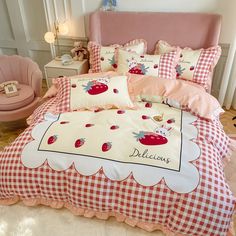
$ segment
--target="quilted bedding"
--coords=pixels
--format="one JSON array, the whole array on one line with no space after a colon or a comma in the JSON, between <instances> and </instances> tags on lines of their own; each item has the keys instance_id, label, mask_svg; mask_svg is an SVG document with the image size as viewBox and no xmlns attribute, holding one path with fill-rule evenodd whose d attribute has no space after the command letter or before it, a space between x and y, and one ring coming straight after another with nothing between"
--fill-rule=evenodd
<instances>
[{"instance_id":1,"label":"quilted bedding","mask_svg":"<svg viewBox=\"0 0 236 236\"><path fill-rule=\"evenodd\" d=\"M188 112L174 108L164 104L152 103L151 107L144 102L137 102L138 110L124 110L114 109L97 112L89 111L68 112L57 115L49 113L57 101L54 97L44 104L35 111L33 122L14 142L0 153L0 204L15 204L19 199L29 205L42 204L58 207L64 206L70 209L73 213L90 217L95 216L105 219L110 216L115 216L118 220L150 230L160 229L168 235L200 235L225 236L229 231L231 220L234 211L235 199L226 182L223 170L223 161L229 153L230 140L224 132L219 122L213 122L194 116ZM164 114L163 120L159 118Z\"/></svg>"}]
</instances>

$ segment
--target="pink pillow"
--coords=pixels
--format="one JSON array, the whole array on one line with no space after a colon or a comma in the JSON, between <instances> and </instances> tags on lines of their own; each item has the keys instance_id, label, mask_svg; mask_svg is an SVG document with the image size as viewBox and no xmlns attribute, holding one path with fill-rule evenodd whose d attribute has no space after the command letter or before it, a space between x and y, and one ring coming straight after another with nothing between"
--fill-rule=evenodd
<instances>
[{"instance_id":1,"label":"pink pillow","mask_svg":"<svg viewBox=\"0 0 236 236\"><path fill-rule=\"evenodd\" d=\"M117 49L116 53L116 57L118 62L118 65L116 71L119 73L126 73L128 72L134 74L148 75L155 76L166 79L175 79L175 69L178 59L179 61L180 50L176 50L160 55L150 55L144 54L140 55L134 52L129 52L125 50L121 49Z\"/></svg>"},{"instance_id":2,"label":"pink pillow","mask_svg":"<svg viewBox=\"0 0 236 236\"><path fill-rule=\"evenodd\" d=\"M165 103L177 108L192 112L193 114L208 120L214 120L220 113L224 112L219 103L214 97L209 94L201 87L187 81L179 80L167 80L158 78L151 76L144 76L129 74L129 78L128 80L129 86L129 90L132 100L140 101L144 101Z\"/></svg>"},{"instance_id":3,"label":"pink pillow","mask_svg":"<svg viewBox=\"0 0 236 236\"><path fill-rule=\"evenodd\" d=\"M210 73L212 72L220 57L221 53L221 46L216 46L207 49L203 49L193 50L190 48L186 48L182 49L179 61L176 67L176 78L179 79L189 80L190 81L202 85L206 90L208 87L208 81ZM177 46L170 46L167 42L160 40L156 46L155 53L157 55L169 52L176 50Z\"/></svg>"},{"instance_id":4,"label":"pink pillow","mask_svg":"<svg viewBox=\"0 0 236 236\"><path fill-rule=\"evenodd\" d=\"M90 67L89 73L105 72L110 71L114 71L117 65L117 63L115 60L115 52L116 48L122 48L126 50L132 51L137 53L140 54L146 53L147 47L147 43L145 40L141 39L138 39L131 41L123 46L117 44L109 46L102 46L96 42L92 42L92 41L88 43L88 50L90 54Z\"/></svg>"}]
</instances>

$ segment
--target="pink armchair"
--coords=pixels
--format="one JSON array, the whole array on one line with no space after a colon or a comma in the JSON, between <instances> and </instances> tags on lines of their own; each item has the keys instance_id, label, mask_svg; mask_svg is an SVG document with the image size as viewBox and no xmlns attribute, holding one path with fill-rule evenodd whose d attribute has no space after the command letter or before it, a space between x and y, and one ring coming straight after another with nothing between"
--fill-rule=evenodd
<instances>
[{"instance_id":1,"label":"pink armchair","mask_svg":"<svg viewBox=\"0 0 236 236\"><path fill-rule=\"evenodd\" d=\"M13 56L8 56L4 55L0 57L0 83L12 80L18 81L19 85L19 95L12 97L7 97L4 93L0 93L0 121L12 121L28 117L33 111L37 106L40 100L40 96L42 84L42 73L39 68L37 64L31 60L31 59L15 55Z\"/></svg>"}]
</instances>

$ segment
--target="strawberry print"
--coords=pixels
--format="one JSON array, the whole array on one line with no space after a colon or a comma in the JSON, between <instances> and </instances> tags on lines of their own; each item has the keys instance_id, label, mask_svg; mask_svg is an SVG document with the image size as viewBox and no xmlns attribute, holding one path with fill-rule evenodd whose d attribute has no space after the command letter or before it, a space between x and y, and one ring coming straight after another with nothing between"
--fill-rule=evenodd
<instances>
[{"instance_id":1,"label":"strawberry print","mask_svg":"<svg viewBox=\"0 0 236 236\"><path fill-rule=\"evenodd\" d=\"M96 112L94 113L100 112L104 109L99 108L93 111Z\"/></svg>"},{"instance_id":2,"label":"strawberry print","mask_svg":"<svg viewBox=\"0 0 236 236\"><path fill-rule=\"evenodd\" d=\"M151 132L140 131L139 133L132 133L134 134L136 139L137 139L137 141L144 145L162 145L167 143L168 141L168 139L167 138L155 133Z\"/></svg>"},{"instance_id":3,"label":"strawberry print","mask_svg":"<svg viewBox=\"0 0 236 236\"><path fill-rule=\"evenodd\" d=\"M118 109L117 114L124 114L126 112L123 110L119 110Z\"/></svg>"},{"instance_id":4,"label":"strawberry print","mask_svg":"<svg viewBox=\"0 0 236 236\"><path fill-rule=\"evenodd\" d=\"M61 121L60 124L68 124L70 122L68 121Z\"/></svg>"},{"instance_id":5,"label":"strawberry print","mask_svg":"<svg viewBox=\"0 0 236 236\"><path fill-rule=\"evenodd\" d=\"M48 145L50 145L56 142L57 138L57 135L52 135L54 136L50 136L48 139L48 143L47 141Z\"/></svg>"},{"instance_id":6,"label":"strawberry print","mask_svg":"<svg viewBox=\"0 0 236 236\"><path fill-rule=\"evenodd\" d=\"M81 138L79 139L77 139L74 145L76 147L74 148L78 148L84 145L85 141L85 139Z\"/></svg>"},{"instance_id":7,"label":"strawberry print","mask_svg":"<svg viewBox=\"0 0 236 236\"><path fill-rule=\"evenodd\" d=\"M100 60L103 61L104 61L104 57L101 57Z\"/></svg>"},{"instance_id":8,"label":"strawberry print","mask_svg":"<svg viewBox=\"0 0 236 236\"><path fill-rule=\"evenodd\" d=\"M108 90L108 86L105 83L99 82L95 80L94 81L90 81L86 84L88 85L83 85L84 89L88 94L92 95L96 95L106 92Z\"/></svg>"},{"instance_id":9,"label":"strawberry print","mask_svg":"<svg viewBox=\"0 0 236 236\"><path fill-rule=\"evenodd\" d=\"M94 126L94 124L89 124L89 123L84 126L87 128Z\"/></svg>"},{"instance_id":10,"label":"strawberry print","mask_svg":"<svg viewBox=\"0 0 236 236\"><path fill-rule=\"evenodd\" d=\"M191 66L190 69L190 71L194 70L194 66Z\"/></svg>"},{"instance_id":11,"label":"strawberry print","mask_svg":"<svg viewBox=\"0 0 236 236\"><path fill-rule=\"evenodd\" d=\"M127 72L134 74L144 75L146 74L148 69L149 69L149 67L145 67L145 66L146 65L142 64L139 63L138 65L128 70L130 71Z\"/></svg>"},{"instance_id":12,"label":"strawberry print","mask_svg":"<svg viewBox=\"0 0 236 236\"><path fill-rule=\"evenodd\" d=\"M152 107L152 103L151 102L147 102L145 105L146 108L151 108Z\"/></svg>"},{"instance_id":13,"label":"strawberry print","mask_svg":"<svg viewBox=\"0 0 236 236\"><path fill-rule=\"evenodd\" d=\"M72 84L71 86L72 88L76 88L77 87L76 84Z\"/></svg>"},{"instance_id":14,"label":"strawberry print","mask_svg":"<svg viewBox=\"0 0 236 236\"><path fill-rule=\"evenodd\" d=\"M158 65L156 64L152 67L155 69L159 68L158 67Z\"/></svg>"},{"instance_id":15,"label":"strawberry print","mask_svg":"<svg viewBox=\"0 0 236 236\"><path fill-rule=\"evenodd\" d=\"M166 123L170 124L175 123L175 119L173 118L166 121L168 122Z\"/></svg>"},{"instance_id":16,"label":"strawberry print","mask_svg":"<svg viewBox=\"0 0 236 236\"><path fill-rule=\"evenodd\" d=\"M106 142L108 143L104 143L102 146L102 151L105 152L109 151L111 149L112 145L112 143L110 142Z\"/></svg>"},{"instance_id":17,"label":"strawberry print","mask_svg":"<svg viewBox=\"0 0 236 236\"><path fill-rule=\"evenodd\" d=\"M142 119L145 120L150 119L150 117L145 115L142 115Z\"/></svg>"},{"instance_id":18,"label":"strawberry print","mask_svg":"<svg viewBox=\"0 0 236 236\"><path fill-rule=\"evenodd\" d=\"M113 89L113 91L116 95L117 94L119 93L118 89Z\"/></svg>"},{"instance_id":19,"label":"strawberry print","mask_svg":"<svg viewBox=\"0 0 236 236\"><path fill-rule=\"evenodd\" d=\"M144 58L144 55L140 55L140 58Z\"/></svg>"},{"instance_id":20,"label":"strawberry print","mask_svg":"<svg viewBox=\"0 0 236 236\"><path fill-rule=\"evenodd\" d=\"M113 125L109 128L112 130L120 129L119 128L119 126L117 125Z\"/></svg>"},{"instance_id":21,"label":"strawberry print","mask_svg":"<svg viewBox=\"0 0 236 236\"><path fill-rule=\"evenodd\" d=\"M109 62L111 66L115 69L117 68L117 65L115 61L115 56L113 55L112 59L109 59Z\"/></svg>"},{"instance_id":22,"label":"strawberry print","mask_svg":"<svg viewBox=\"0 0 236 236\"><path fill-rule=\"evenodd\" d=\"M149 69L149 67L145 67L145 65L140 63L137 63L136 59L133 56L131 59L127 59L127 63L128 63L129 70L128 72L133 74L137 74L144 75L146 74L148 69Z\"/></svg>"}]
</instances>

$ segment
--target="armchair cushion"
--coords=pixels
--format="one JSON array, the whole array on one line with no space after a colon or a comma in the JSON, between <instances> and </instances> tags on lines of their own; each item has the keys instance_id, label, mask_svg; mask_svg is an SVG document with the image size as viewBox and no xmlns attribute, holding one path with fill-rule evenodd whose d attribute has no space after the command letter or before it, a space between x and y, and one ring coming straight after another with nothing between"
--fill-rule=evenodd
<instances>
[{"instance_id":1,"label":"armchair cushion","mask_svg":"<svg viewBox=\"0 0 236 236\"><path fill-rule=\"evenodd\" d=\"M0 96L0 110L3 111L10 111L21 108L31 103L34 99L34 97L35 97L33 88L27 85L23 84L19 84L19 95L12 97L8 97L4 94L1 93Z\"/></svg>"}]
</instances>

